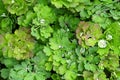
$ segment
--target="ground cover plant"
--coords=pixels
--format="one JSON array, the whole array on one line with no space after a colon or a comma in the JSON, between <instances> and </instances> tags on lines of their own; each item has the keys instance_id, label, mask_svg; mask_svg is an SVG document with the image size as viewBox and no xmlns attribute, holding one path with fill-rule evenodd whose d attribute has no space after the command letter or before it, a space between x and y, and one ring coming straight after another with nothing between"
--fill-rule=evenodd
<instances>
[{"instance_id":1,"label":"ground cover plant","mask_svg":"<svg viewBox=\"0 0 120 80\"><path fill-rule=\"evenodd\" d=\"M120 80L120 0L0 0L0 80Z\"/></svg>"}]
</instances>

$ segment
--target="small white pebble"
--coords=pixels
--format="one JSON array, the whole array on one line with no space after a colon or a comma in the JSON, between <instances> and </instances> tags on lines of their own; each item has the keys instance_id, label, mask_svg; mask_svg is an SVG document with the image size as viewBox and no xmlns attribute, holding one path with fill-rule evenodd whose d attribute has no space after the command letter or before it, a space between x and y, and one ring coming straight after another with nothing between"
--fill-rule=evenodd
<instances>
[{"instance_id":1,"label":"small white pebble","mask_svg":"<svg viewBox=\"0 0 120 80\"><path fill-rule=\"evenodd\" d=\"M107 41L103 39L98 41L98 46L101 48L105 48L107 45Z\"/></svg>"}]
</instances>

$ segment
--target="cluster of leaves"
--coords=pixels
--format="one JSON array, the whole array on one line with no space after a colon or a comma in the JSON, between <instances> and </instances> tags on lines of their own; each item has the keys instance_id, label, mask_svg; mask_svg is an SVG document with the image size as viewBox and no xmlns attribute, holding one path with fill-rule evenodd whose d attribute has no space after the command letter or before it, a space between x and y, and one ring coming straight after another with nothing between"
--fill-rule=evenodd
<instances>
[{"instance_id":1,"label":"cluster of leaves","mask_svg":"<svg viewBox=\"0 0 120 80\"><path fill-rule=\"evenodd\" d=\"M87 20L91 18L93 22L98 23L104 28L114 20L112 19L116 20L120 20L120 16L119 13L120 15L119 9L120 11L120 5L119 0L65 0L67 1L61 0L51 0L51 3L57 7L58 8L66 8L74 13L78 12L81 18L81 20Z\"/></svg>"},{"instance_id":2,"label":"cluster of leaves","mask_svg":"<svg viewBox=\"0 0 120 80\"><path fill-rule=\"evenodd\" d=\"M3 0L3 4L4 3L6 9L12 14L21 15L26 13L29 9L29 7L33 5L36 1L34 0L28 0L30 1L26 0Z\"/></svg>"},{"instance_id":3,"label":"cluster of leaves","mask_svg":"<svg viewBox=\"0 0 120 80\"><path fill-rule=\"evenodd\" d=\"M79 26L76 31L76 35L79 40L79 44L83 46L81 47L84 47L89 46L87 47L93 46L91 47L95 46L96 42L99 42L97 41L101 38L102 34L102 31L99 25L88 22L81 22L80 21Z\"/></svg>"},{"instance_id":4,"label":"cluster of leaves","mask_svg":"<svg viewBox=\"0 0 120 80\"><path fill-rule=\"evenodd\" d=\"M0 31L1 35L3 32L11 32L12 30L12 20L9 18L5 18L1 20L1 24L0 29L1 29Z\"/></svg>"},{"instance_id":5,"label":"cluster of leaves","mask_svg":"<svg viewBox=\"0 0 120 80\"><path fill-rule=\"evenodd\" d=\"M46 70L51 71L52 69L57 73L61 75L61 78L60 76L59 80L63 79L68 80L72 80L76 79L77 75L77 67L76 69L77 65L76 62L77 58L75 53L74 52L74 48L76 45L76 41L74 40L69 41L70 35L71 34L63 29L60 29L58 30L57 31L53 33L53 37L49 39L49 43L45 46L43 50L46 55L47 57L48 55L48 60L45 65L46 66ZM54 77L53 80L56 80Z\"/></svg>"},{"instance_id":6,"label":"cluster of leaves","mask_svg":"<svg viewBox=\"0 0 120 80\"><path fill-rule=\"evenodd\" d=\"M37 45L35 46L36 50L34 50L34 54L35 53L33 58L24 60L25 61L21 61L19 62L14 59L10 58L1 59L1 62L3 65L4 63L7 68L3 68L1 71L1 75L4 79L13 80L44 80L50 77L51 73L50 75L50 72L46 71L44 65L46 61L47 57L46 55L45 57L45 53L44 55L41 49L44 48L39 46L39 45Z\"/></svg>"},{"instance_id":7,"label":"cluster of leaves","mask_svg":"<svg viewBox=\"0 0 120 80\"><path fill-rule=\"evenodd\" d=\"M105 31L101 32L100 28L98 26L94 26L97 24L95 24L91 26L86 22L81 22L78 27L76 31L76 35L79 40L78 41L82 48L81 48L79 53L81 53L82 53L81 55L79 54L80 58L80 63L84 63L81 65L84 66L82 70L85 68L88 71L83 71L83 75L85 80L89 79L92 80L100 79L101 80L107 80L107 76L111 79L109 80L119 79L119 52L120 50L119 45L120 47L119 41L120 39L118 31L120 30L120 26L118 22L113 23L110 25L108 27ZM93 31L91 31L91 27L93 27ZM104 41L100 44L98 44L102 41L100 40ZM109 75L105 75L109 73L111 74ZM93 39L94 40L89 40L89 39ZM97 27L97 31L96 29ZM86 31L88 32L85 32ZM82 33L84 34L81 34Z\"/></svg>"},{"instance_id":8,"label":"cluster of leaves","mask_svg":"<svg viewBox=\"0 0 120 80\"><path fill-rule=\"evenodd\" d=\"M31 36L30 34L29 36L29 30L25 28L20 28L20 29L15 31L14 34L6 33L5 35L1 35L0 39L1 38L0 44L2 51L4 57L15 58L18 60L23 59L24 59L28 58L32 56L32 50L34 47L34 42ZM27 45L24 45L25 44Z\"/></svg>"},{"instance_id":9,"label":"cluster of leaves","mask_svg":"<svg viewBox=\"0 0 120 80\"><path fill-rule=\"evenodd\" d=\"M56 19L55 13L53 9L52 11L52 8L51 8L46 5L38 4L36 5L35 5L34 9L36 16L33 20L32 23L33 23L33 27L31 29L32 32L30 33L37 38L35 39L41 39L43 41L51 36L51 34L53 31L52 26L49 24L52 24Z\"/></svg>"},{"instance_id":10,"label":"cluster of leaves","mask_svg":"<svg viewBox=\"0 0 120 80\"><path fill-rule=\"evenodd\" d=\"M25 15L19 16L18 19L18 23L19 25L27 27L28 26L32 26L31 31L31 35L35 37L37 40L41 40L44 41L51 36L51 34L53 31L51 24L54 24L52 23L56 20L56 16L54 10L50 7L46 5L42 4L36 4L33 8L33 10L29 10L26 14L25 12Z\"/></svg>"},{"instance_id":11,"label":"cluster of leaves","mask_svg":"<svg viewBox=\"0 0 120 80\"><path fill-rule=\"evenodd\" d=\"M103 39L106 39L107 41L107 47L104 49L99 49L98 52L100 55L105 55L109 53L109 51L113 51L111 52L117 55L118 54L119 56L120 50L119 46L120 47L119 39L120 41L120 36L119 32L120 30L120 26L118 22L116 22L114 23L108 26L110 27L108 28L107 29L104 33L104 35ZM112 37L109 37L110 36Z\"/></svg>"},{"instance_id":12,"label":"cluster of leaves","mask_svg":"<svg viewBox=\"0 0 120 80\"><path fill-rule=\"evenodd\" d=\"M67 1L61 0L56 0L58 1L54 0L50 0L52 1L50 2L58 8L66 7L68 9L74 12L80 10L78 9L83 9L86 5L90 5L90 0L65 0Z\"/></svg>"},{"instance_id":13,"label":"cluster of leaves","mask_svg":"<svg viewBox=\"0 0 120 80\"><path fill-rule=\"evenodd\" d=\"M0 72L1 74L0 79L7 80L120 80L120 66L119 62L120 54L120 25L120 4L119 0L62 0L0 0L0 58Z\"/></svg>"}]
</instances>

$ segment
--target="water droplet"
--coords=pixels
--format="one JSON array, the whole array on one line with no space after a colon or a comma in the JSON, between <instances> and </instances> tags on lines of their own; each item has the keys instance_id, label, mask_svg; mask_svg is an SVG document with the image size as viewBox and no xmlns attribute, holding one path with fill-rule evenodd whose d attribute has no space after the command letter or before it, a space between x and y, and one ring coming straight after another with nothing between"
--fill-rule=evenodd
<instances>
[{"instance_id":1,"label":"water droplet","mask_svg":"<svg viewBox=\"0 0 120 80\"><path fill-rule=\"evenodd\" d=\"M44 18L43 20L42 18L40 21L41 24L44 24L45 22Z\"/></svg>"},{"instance_id":2,"label":"water droplet","mask_svg":"<svg viewBox=\"0 0 120 80\"><path fill-rule=\"evenodd\" d=\"M107 45L107 41L103 39L101 40L99 40L98 45L100 48L105 48Z\"/></svg>"}]
</instances>

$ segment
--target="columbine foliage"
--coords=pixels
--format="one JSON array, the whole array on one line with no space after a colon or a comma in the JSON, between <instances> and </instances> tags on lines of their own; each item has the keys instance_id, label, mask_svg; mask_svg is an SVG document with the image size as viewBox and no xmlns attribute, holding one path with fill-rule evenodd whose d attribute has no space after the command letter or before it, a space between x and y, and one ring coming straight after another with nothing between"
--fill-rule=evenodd
<instances>
[{"instance_id":1,"label":"columbine foliage","mask_svg":"<svg viewBox=\"0 0 120 80\"><path fill-rule=\"evenodd\" d=\"M18 29L20 30L16 30L14 34L7 33L4 35L2 37L3 40L0 42L1 43L1 47L2 51L4 57L15 58L18 60L23 59L24 59L28 58L32 56L32 50L34 47L33 39L32 38L30 34L29 36L29 29L23 28Z\"/></svg>"},{"instance_id":2,"label":"columbine foliage","mask_svg":"<svg viewBox=\"0 0 120 80\"><path fill-rule=\"evenodd\" d=\"M120 69L119 71L120 66L119 62L120 58L120 0L0 0L0 80L58 80L120 80Z\"/></svg>"},{"instance_id":3,"label":"columbine foliage","mask_svg":"<svg viewBox=\"0 0 120 80\"><path fill-rule=\"evenodd\" d=\"M93 46L91 47L95 46L95 45L101 37L102 35L102 31L99 25L98 24L94 24L89 22L80 22L78 27L76 31L76 35L79 40L78 42L81 46L82 44L82 47Z\"/></svg>"},{"instance_id":4,"label":"columbine foliage","mask_svg":"<svg viewBox=\"0 0 120 80\"><path fill-rule=\"evenodd\" d=\"M46 5L40 4L36 4L38 5L35 5L34 9L36 16L32 21L33 27L31 29L31 34L35 37L37 38L35 39L41 39L39 40L46 41L44 40L50 37L52 32L53 32L52 26L49 24L51 24L56 20L56 16L55 15L54 10L53 10L49 7Z\"/></svg>"},{"instance_id":5,"label":"columbine foliage","mask_svg":"<svg viewBox=\"0 0 120 80\"><path fill-rule=\"evenodd\" d=\"M23 0L3 0L3 2L7 10L12 14L20 15L25 14L28 10L30 5L31 7L32 5L35 1L35 0L26 1L28 0L25 1Z\"/></svg>"},{"instance_id":6,"label":"columbine foliage","mask_svg":"<svg viewBox=\"0 0 120 80\"><path fill-rule=\"evenodd\" d=\"M76 54L74 54L74 49L76 42L77 41L72 40L74 41L70 41L70 39L69 41L70 35L67 34L65 30L62 29L57 31L53 34L53 39L52 37L49 41L49 44L48 45L44 47L43 51L45 52L46 56L50 57L48 58L48 62L45 64L46 68L46 70L51 71L53 67L53 70L60 75L64 75L62 76L61 77L62 80L62 77L67 80L67 79L72 80L76 78L77 76L77 65L75 61L77 58L76 59ZM51 64L52 64L51 66L47 66Z\"/></svg>"}]
</instances>

